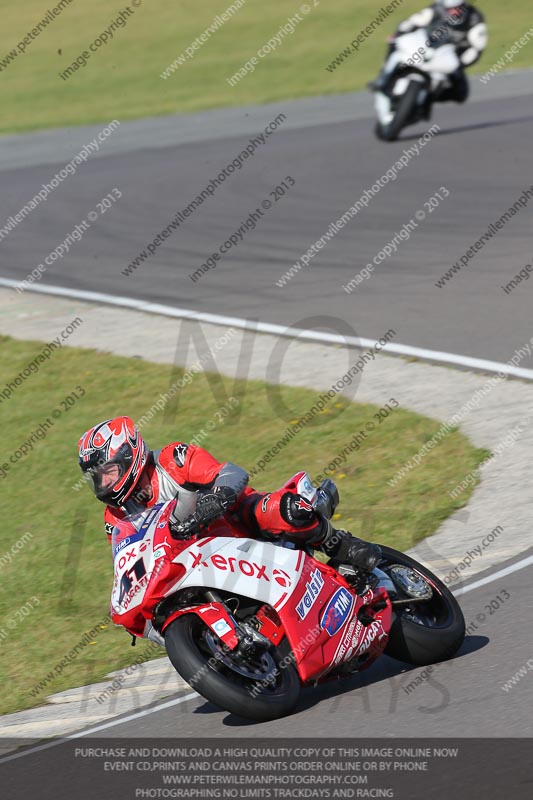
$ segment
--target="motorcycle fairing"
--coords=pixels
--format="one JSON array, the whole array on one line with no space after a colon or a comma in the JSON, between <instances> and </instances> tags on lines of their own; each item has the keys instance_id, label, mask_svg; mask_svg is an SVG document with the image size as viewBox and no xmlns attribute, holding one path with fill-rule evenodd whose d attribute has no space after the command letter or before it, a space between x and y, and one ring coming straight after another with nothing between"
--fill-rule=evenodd
<instances>
[{"instance_id":1,"label":"motorcycle fairing","mask_svg":"<svg viewBox=\"0 0 533 800\"><path fill-rule=\"evenodd\" d=\"M386 589L381 586L361 597L335 570L302 551L259 540L246 538L225 519L217 520L209 531L219 533L181 542L170 538L167 522L174 506L174 500L156 509L149 509L118 524L113 536L115 575L111 604L113 622L142 637L146 622L152 619L153 610L159 602L184 589L201 587L224 590L247 597L272 608L278 616L295 658L295 664L303 682L320 679L335 667L363 653L368 653L367 664L382 651L386 644L391 615ZM220 604L193 605L172 613L163 628L182 613L204 614L207 626L232 649L236 646L234 620ZM384 608L374 613L370 607L379 600L384 600ZM359 618L362 608L369 618L364 625ZM334 609L325 614L329 606ZM340 601L335 612L335 602Z\"/></svg>"},{"instance_id":2,"label":"motorcycle fairing","mask_svg":"<svg viewBox=\"0 0 533 800\"><path fill-rule=\"evenodd\" d=\"M295 655L295 664L303 682L321 679L337 666L358 656L369 653L365 663L373 661L383 650L386 645L391 621L391 607L386 588L379 586L374 590L370 590L362 597L332 568L307 555L297 588L279 614L292 650ZM303 620L298 613L298 608L301 603L302 591L308 592L308 586L312 585L317 568L321 572L322 586ZM373 605L381 602L384 607L377 611L372 610ZM359 617L362 612L368 617L364 624Z\"/></svg>"},{"instance_id":3,"label":"motorcycle fairing","mask_svg":"<svg viewBox=\"0 0 533 800\"><path fill-rule=\"evenodd\" d=\"M396 48L389 57L385 65L385 72L392 79L397 72L397 76L389 90L375 93L375 107L378 118L383 125L389 125L395 117L390 98L403 95L410 81L415 80L421 83L418 103L422 104L427 96L427 90L435 91L439 85L447 85L449 76L462 66L453 44L442 44L438 47L427 47L427 34L423 29L410 33L404 34L396 38Z\"/></svg>"},{"instance_id":4,"label":"motorcycle fairing","mask_svg":"<svg viewBox=\"0 0 533 800\"><path fill-rule=\"evenodd\" d=\"M186 569L186 575L168 589L167 596L178 589L201 586L229 591L255 599L262 603L268 603L279 613L288 600L298 581L302 569L304 558L303 551L286 548L260 540L222 536L213 536L196 541L188 546L173 560L175 564L180 564Z\"/></svg>"},{"instance_id":5,"label":"motorcycle fairing","mask_svg":"<svg viewBox=\"0 0 533 800\"><path fill-rule=\"evenodd\" d=\"M168 521L176 501L170 501L164 504L159 504L119 521L113 530L112 539L112 548L114 563L114 580L110 604L111 615L114 623L123 626L135 635L142 636L146 621L151 619L151 612L160 599L155 583L161 586L176 578L176 569L171 566L173 557L181 544L169 538ZM144 605L144 600L148 594L151 603Z\"/></svg>"},{"instance_id":6,"label":"motorcycle fairing","mask_svg":"<svg viewBox=\"0 0 533 800\"><path fill-rule=\"evenodd\" d=\"M179 609L169 615L162 627L162 634L175 619L186 614L193 613L200 617L205 624L232 650L236 648L240 640L237 635L235 621L227 611L225 607L219 603L207 603L203 605L195 605Z\"/></svg>"}]
</instances>

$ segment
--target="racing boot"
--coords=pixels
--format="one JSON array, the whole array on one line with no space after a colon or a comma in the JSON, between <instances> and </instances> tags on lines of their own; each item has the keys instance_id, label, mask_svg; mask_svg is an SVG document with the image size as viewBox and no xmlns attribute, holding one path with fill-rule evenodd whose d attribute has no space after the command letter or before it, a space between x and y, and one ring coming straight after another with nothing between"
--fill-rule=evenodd
<instances>
[{"instance_id":1,"label":"racing boot","mask_svg":"<svg viewBox=\"0 0 533 800\"><path fill-rule=\"evenodd\" d=\"M320 540L310 543L315 547L321 550L337 564L348 564L353 567L370 573L378 564L382 556L381 549L378 545L359 539L343 529L335 529L329 520L323 519L323 530Z\"/></svg>"},{"instance_id":2,"label":"racing boot","mask_svg":"<svg viewBox=\"0 0 533 800\"><path fill-rule=\"evenodd\" d=\"M320 504L321 513L317 513L312 503L300 494L280 491L263 495L256 493L250 494L241 505L239 512L242 521L257 535L266 532L281 536L300 547L308 546L321 550L333 560L335 564L347 564L365 572L370 572L377 564L381 558L381 550L379 546L362 540L351 535L348 531L335 529L329 519L324 514L334 510L338 496L333 496L330 504Z\"/></svg>"}]
</instances>

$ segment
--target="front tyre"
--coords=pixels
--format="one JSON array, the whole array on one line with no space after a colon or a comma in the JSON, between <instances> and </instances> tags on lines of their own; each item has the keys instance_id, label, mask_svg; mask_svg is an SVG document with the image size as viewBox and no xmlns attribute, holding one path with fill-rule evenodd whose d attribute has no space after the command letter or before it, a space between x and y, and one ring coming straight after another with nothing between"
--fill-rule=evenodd
<instances>
[{"instance_id":1,"label":"front tyre","mask_svg":"<svg viewBox=\"0 0 533 800\"><path fill-rule=\"evenodd\" d=\"M446 585L429 570L405 554L382 545L383 559L379 566L391 579L397 588L397 595L395 599L408 601L410 597L422 597L429 586L431 597L425 600L394 606L394 619L385 653L393 658L419 666L424 666L451 658L462 645L465 635L465 623L462 611L456 599Z\"/></svg>"},{"instance_id":2,"label":"front tyre","mask_svg":"<svg viewBox=\"0 0 533 800\"><path fill-rule=\"evenodd\" d=\"M296 669L290 664L280 665L281 658L277 648L273 647L245 660L228 649L194 613L183 615L172 622L165 631L165 644L170 661L181 676L206 699L230 712L254 721L267 721L288 715L293 711L299 700L300 684Z\"/></svg>"},{"instance_id":3,"label":"front tyre","mask_svg":"<svg viewBox=\"0 0 533 800\"><path fill-rule=\"evenodd\" d=\"M398 137L402 129L407 126L413 117L421 85L419 81L411 80L405 92L399 100L394 117L388 125L382 125L379 121L376 125L375 130L375 134L380 140L390 142L395 141Z\"/></svg>"}]
</instances>

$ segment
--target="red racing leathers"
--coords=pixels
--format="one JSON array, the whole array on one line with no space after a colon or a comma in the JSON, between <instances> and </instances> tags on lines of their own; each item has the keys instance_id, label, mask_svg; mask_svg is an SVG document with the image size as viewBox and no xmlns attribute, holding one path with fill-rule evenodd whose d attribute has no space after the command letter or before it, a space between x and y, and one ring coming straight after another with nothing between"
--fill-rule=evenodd
<instances>
[{"instance_id":1,"label":"red racing leathers","mask_svg":"<svg viewBox=\"0 0 533 800\"><path fill-rule=\"evenodd\" d=\"M237 515L253 535L263 531L275 534L293 534L296 541L319 543L323 523L306 499L282 489L268 494L260 493L246 485L248 477L244 471L228 463L223 464L201 447L180 442L174 442L151 454L133 496L119 509L107 505L104 514L105 528L109 541L116 522L125 516L153 506L157 503L172 500L178 495L186 516L188 503L192 511L194 507L193 495L199 491L210 491L216 484L223 486L227 484L236 491L237 501L229 510ZM231 481L235 482L235 472L239 478L238 485L231 486Z\"/></svg>"}]
</instances>

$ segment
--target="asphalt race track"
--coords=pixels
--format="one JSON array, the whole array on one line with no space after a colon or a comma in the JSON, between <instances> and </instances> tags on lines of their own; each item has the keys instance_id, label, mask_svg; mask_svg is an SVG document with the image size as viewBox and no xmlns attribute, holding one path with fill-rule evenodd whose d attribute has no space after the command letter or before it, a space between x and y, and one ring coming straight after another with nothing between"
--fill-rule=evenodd
<instances>
[{"instance_id":1,"label":"asphalt race track","mask_svg":"<svg viewBox=\"0 0 533 800\"><path fill-rule=\"evenodd\" d=\"M461 599L469 633L455 659L429 668L413 670L385 656L367 671L350 680L303 691L299 707L292 716L264 724L244 721L187 692L156 705L77 734L75 740L51 742L0 760L0 775L11 799L18 800L46 788L46 798L68 800L75 782L84 797L199 796L208 789L174 789L182 794L161 794L161 776L168 773L170 761L163 762L162 772L117 774L103 771L105 758L74 758L74 748L109 747L145 747L144 755L181 744L202 753L202 747L238 748L224 753L244 753L240 748L298 746L311 754L313 745L340 747L389 747L434 748L449 744L459 748L460 757L429 761L431 773L372 773L370 785L394 786L393 794L327 794L323 796L396 796L419 800L430 795L439 798L502 797L519 800L530 796L530 736L531 674L533 667L530 643L533 632L531 619L524 611L531 599L531 566L490 581L480 588L465 592ZM322 795L309 793L314 781L311 777L304 795L297 789L250 793L243 788L233 797L316 797ZM112 764L128 761L151 765L159 759L108 759ZM195 783L217 773L216 760L208 773L196 772ZM507 691L501 687L521 669L521 675ZM147 783L156 788L144 796L139 786ZM275 749L262 751L275 756Z\"/></svg>"},{"instance_id":2,"label":"asphalt race track","mask_svg":"<svg viewBox=\"0 0 533 800\"><path fill-rule=\"evenodd\" d=\"M391 181L281 289L275 283L408 149L416 145L425 128L422 124L406 131L401 141L387 145L374 140L371 96L343 96L337 104L341 121L326 123L328 113L317 114L314 123L291 129L291 104L283 104L287 119L207 200L128 277L121 273L172 219L247 145L252 136L226 133L217 140L217 120L227 112L200 115L199 140L161 148L161 121L154 122L154 136L147 133L142 149L98 157L88 161L75 177L68 178L2 242L2 277L23 280L115 186L123 196L70 247L68 254L48 267L40 282L154 301L197 310L304 327L311 316L326 315L348 321L358 335L375 339L392 327L399 343L506 362L530 337L531 284L523 280L509 295L500 288L532 260L530 236L532 202L525 206L442 289L434 284L531 185L531 133L533 117L530 95L512 96L515 83L524 92L524 75L505 77L511 96L502 98L499 82L475 87L476 103L437 107L432 122L441 128ZM55 168L48 162L38 167L38 150L31 167L2 171L11 193L2 205L2 220L19 210L68 158L57 151ZM189 278L266 200L272 203L251 231L195 283ZM342 289L413 218L417 224L408 238L399 241L396 252L376 265L373 273L350 294ZM425 204L444 186L450 193L431 212ZM296 182L276 198L269 194L288 177ZM520 366L532 367L533 357L526 356ZM355 119L346 121L352 103ZM179 123L171 119L162 129Z\"/></svg>"},{"instance_id":3,"label":"asphalt race track","mask_svg":"<svg viewBox=\"0 0 533 800\"><path fill-rule=\"evenodd\" d=\"M486 97L464 107L438 107L431 122L441 128L400 173L282 289L275 283L424 132L424 125L408 130L399 142L387 146L374 138L371 99L357 99L369 109L353 119L295 127L281 125L251 157L129 277L121 272L250 141L250 134L217 136L215 113L210 137L203 129L200 141L162 147L156 143L90 160L76 178L70 178L2 243L1 277L23 280L115 186L123 195L70 249L68 254L45 271L42 283L142 299L186 308L302 327L311 316L325 315L347 321L361 337L377 338L392 327L400 343L504 362L532 336L530 282L524 281L509 295L500 288L532 260L531 231L533 199L442 289L434 284L533 183L531 151L533 112L530 95L495 98L487 86ZM460 600L471 632L456 659L435 667L431 676L409 691L405 687L423 673L385 658L351 681L304 690L297 714L268 724L246 723L196 697L172 707L155 710L100 732L103 736L271 737L349 737L530 736L533 676L526 674L509 692L501 688L532 656L533 623L530 613L532 569L531 565L464 594ZM11 191L2 204L2 221L23 206L54 173L49 162L1 172ZM343 288L420 209L427 213L407 240L349 295ZM195 283L188 277L267 199L272 203L245 238ZM430 213L423 204L443 188L450 192ZM288 186L278 200L270 194L285 181ZM533 367L533 357L525 357L520 366Z\"/></svg>"}]
</instances>

